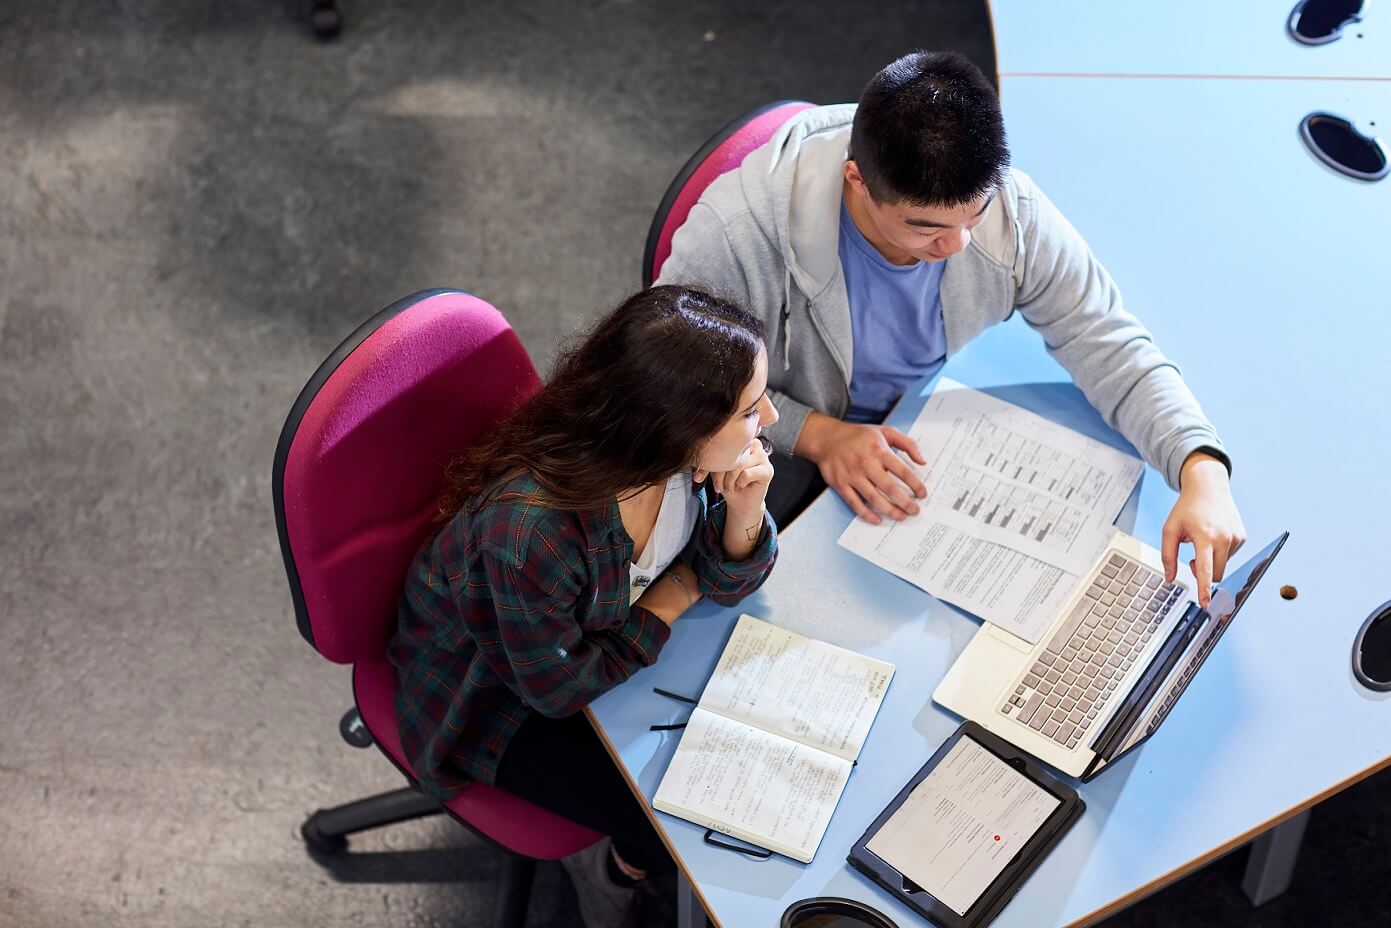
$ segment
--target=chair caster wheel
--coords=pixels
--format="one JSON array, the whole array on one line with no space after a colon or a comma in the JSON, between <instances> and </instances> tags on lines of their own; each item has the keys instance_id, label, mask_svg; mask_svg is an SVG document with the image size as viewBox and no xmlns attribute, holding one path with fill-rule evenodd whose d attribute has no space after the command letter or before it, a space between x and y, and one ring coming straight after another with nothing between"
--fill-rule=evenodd
<instances>
[{"instance_id":1,"label":"chair caster wheel","mask_svg":"<svg viewBox=\"0 0 1391 928\"><path fill-rule=\"evenodd\" d=\"M330 855L339 854L346 850L348 842L346 837L339 835L326 835L318 828L317 815L312 816L301 826L300 833L307 846L313 851Z\"/></svg>"},{"instance_id":2,"label":"chair caster wheel","mask_svg":"<svg viewBox=\"0 0 1391 928\"><path fill-rule=\"evenodd\" d=\"M353 708L347 711L340 720L339 731L341 736L349 745L360 748L370 747L374 743L372 735L365 725L357 709Z\"/></svg>"},{"instance_id":3,"label":"chair caster wheel","mask_svg":"<svg viewBox=\"0 0 1391 928\"><path fill-rule=\"evenodd\" d=\"M342 20L341 14L332 0L315 0L310 16L311 27L316 37L322 40L328 40L336 37L341 32Z\"/></svg>"}]
</instances>

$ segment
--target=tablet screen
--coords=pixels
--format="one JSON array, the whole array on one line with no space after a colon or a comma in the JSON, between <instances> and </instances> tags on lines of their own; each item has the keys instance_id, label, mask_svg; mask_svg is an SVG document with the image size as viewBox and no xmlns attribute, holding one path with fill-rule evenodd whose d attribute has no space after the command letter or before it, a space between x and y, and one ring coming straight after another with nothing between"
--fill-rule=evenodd
<instances>
[{"instance_id":1,"label":"tablet screen","mask_svg":"<svg viewBox=\"0 0 1391 928\"><path fill-rule=\"evenodd\" d=\"M972 738L963 736L867 843L866 848L959 915L964 915L1054 812L1062 801L1004 762Z\"/></svg>"}]
</instances>

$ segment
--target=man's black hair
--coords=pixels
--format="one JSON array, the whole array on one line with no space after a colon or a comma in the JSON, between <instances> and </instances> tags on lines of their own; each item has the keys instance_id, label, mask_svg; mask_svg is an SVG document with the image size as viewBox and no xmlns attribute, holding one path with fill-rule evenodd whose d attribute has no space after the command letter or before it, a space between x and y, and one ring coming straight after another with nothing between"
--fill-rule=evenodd
<instances>
[{"instance_id":1,"label":"man's black hair","mask_svg":"<svg viewBox=\"0 0 1391 928\"><path fill-rule=\"evenodd\" d=\"M849 152L876 203L906 202L919 206L954 207L970 204L1002 181L1009 159L998 96L984 74L965 57L956 53L916 51L896 60L874 75L862 94L853 123Z\"/></svg>"}]
</instances>

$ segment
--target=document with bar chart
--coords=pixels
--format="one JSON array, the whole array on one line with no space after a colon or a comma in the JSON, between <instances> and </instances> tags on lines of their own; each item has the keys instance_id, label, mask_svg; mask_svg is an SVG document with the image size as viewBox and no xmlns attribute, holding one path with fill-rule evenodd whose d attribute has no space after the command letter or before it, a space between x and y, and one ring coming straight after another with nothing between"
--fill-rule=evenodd
<instances>
[{"instance_id":1,"label":"document with bar chart","mask_svg":"<svg viewBox=\"0 0 1391 928\"><path fill-rule=\"evenodd\" d=\"M1114 522L1145 467L1134 457L1007 402L943 378L909 432L929 462L924 468L910 463L926 483L929 494L920 514L904 521L873 526L857 518L842 535L839 544L937 596L1033 641L1115 532Z\"/></svg>"},{"instance_id":2,"label":"document with bar chart","mask_svg":"<svg viewBox=\"0 0 1391 928\"><path fill-rule=\"evenodd\" d=\"M939 386L910 433L929 460L924 479L929 489L928 516L1073 573L1085 573L1101 543L1111 535L1116 518L1143 471L1143 463L1136 458L992 396L952 384Z\"/></svg>"}]
</instances>

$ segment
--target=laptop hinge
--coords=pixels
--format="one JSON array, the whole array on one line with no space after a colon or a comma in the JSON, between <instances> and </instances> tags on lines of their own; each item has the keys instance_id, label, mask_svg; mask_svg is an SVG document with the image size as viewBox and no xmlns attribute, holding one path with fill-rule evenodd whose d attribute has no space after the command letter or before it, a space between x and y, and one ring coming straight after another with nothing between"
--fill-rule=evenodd
<instances>
[{"instance_id":1,"label":"laptop hinge","mask_svg":"<svg viewBox=\"0 0 1391 928\"><path fill-rule=\"evenodd\" d=\"M1096 755L1089 767L1087 773L1094 767L1109 760L1119 746L1123 744L1135 727L1144 717L1144 711L1187 650L1193 639L1209 617L1208 613L1194 603L1190 603L1162 646L1133 686L1121 706L1098 735L1092 745Z\"/></svg>"}]
</instances>

